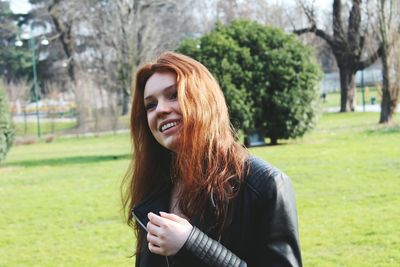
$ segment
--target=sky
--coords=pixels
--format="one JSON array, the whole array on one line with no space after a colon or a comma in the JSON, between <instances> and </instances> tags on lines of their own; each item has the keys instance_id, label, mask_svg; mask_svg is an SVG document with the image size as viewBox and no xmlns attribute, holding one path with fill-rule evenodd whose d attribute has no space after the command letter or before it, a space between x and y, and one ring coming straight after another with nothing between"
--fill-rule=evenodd
<instances>
[{"instance_id":1,"label":"sky","mask_svg":"<svg viewBox=\"0 0 400 267\"><path fill-rule=\"evenodd\" d=\"M30 5L28 1L29 0L9 0L10 4L10 8L13 13L24 14L28 13L30 9Z\"/></svg>"},{"instance_id":2,"label":"sky","mask_svg":"<svg viewBox=\"0 0 400 267\"><path fill-rule=\"evenodd\" d=\"M28 1L29 0L9 0L10 4L10 7L13 13L27 13L30 9L30 5ZM334 0L315 0L315 4L323 9L327 9L331 8L332 2ZM295 0L285 0L288 4L295 5ZM314 0L312 0L306 0L310 2ZM272 3L275 0L271 0Z\"/></svg>"},{"instance_id":3,"label":"sky","mask_svg":"<svg viewBox=\"0 0 400 267\"><path fill-rule=\"evenodd\" d=\"M320 9L324 11L329 10L332 8L333 0L304 0L307 2L305 3L312 3L314 1L315 5L318 9ZM296 5L296 0L283 0L286 2L292 5ZM345 2L344 0L343 3Z\"/></svg>"}]
</instances>

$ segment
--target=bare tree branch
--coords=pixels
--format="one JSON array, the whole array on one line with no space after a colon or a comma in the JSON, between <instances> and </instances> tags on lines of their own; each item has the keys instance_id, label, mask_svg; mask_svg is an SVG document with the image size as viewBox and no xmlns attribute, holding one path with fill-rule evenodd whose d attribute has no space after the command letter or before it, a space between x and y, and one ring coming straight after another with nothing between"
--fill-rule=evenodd
<instances>
[{"instance_id":1,"label":"bare tree branch","mask_svg":"<svg viewBox=\"0 0 400 267\"><path fill-rule=\"evenodd\" d=\"M335 37L336 38L340 39L344 39L344 29L342 21L342 5L341 0L334 0L333 5L333 15L332 13L333 22L332 27L333 25L333 34Z\"/></svg>"},{"instance_id":2,"label":"bare tree branch","mask_svg":"<svg viewBox=\"0 0 400 267\"><path fill-rule=\"evenodd\" d=\"M356 69L358 70L362 70L366 68L376 61L377 59L381 57L383 49L383 47L381 44L380 47L372 54L369 57L362 61L358 62L357 66L356 64Z\"/></svg>"},{"instance_id":3,"label":"bare tree branch","mask_svg":"<svg viewBox=\"0 0 400 267\"><path fill-rule=\"evenodd\" d=\"M309 27L311 28L306 28L298 30L293 31L294 34L300 35L306 33L315 33L315 35L323 39L331 46L335 46L335 41L332 36L328 34L324 31L320 29L318 29L314 27Z\"/></svg>"},{"instance_id":4,"label":"bare tree branch","mask_svg":"<svg viewBox=\"0 0 400 267\"><path fill-rule=\"evenodd\" d=\"M348 30L347 34L348 42L352 46L351 49L356 50L360 49L359 48L360 40L360 32L361 14L361 10L360 3L361 5L361 0L353 0L353 4L352 8L350 12L348 26Z\"/></svg>"}]
</instances>

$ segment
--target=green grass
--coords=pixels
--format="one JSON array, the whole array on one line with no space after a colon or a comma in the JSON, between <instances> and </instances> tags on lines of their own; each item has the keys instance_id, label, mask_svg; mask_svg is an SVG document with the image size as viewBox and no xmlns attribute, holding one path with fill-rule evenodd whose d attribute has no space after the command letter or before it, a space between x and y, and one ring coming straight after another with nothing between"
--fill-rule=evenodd
<instances>
[{"instance_id":1,"label":"green grass","mask_svg":"<svg viewBox=\"0 0 400 267\"><path fill-rule=\"evenodd\" d=\"M119 185L129 162L129 135L113 135L94 138L62 138L53 143L39 143L31 145L13 147L6 161L0 169L0 266L133 266L135 260L130 257L134 243L131 230L125 225L120 210ZM377 126L379 113L364 113L342 114L323 114L317 129L303 138L278 145L251 149L251 153L265 159L289 174L296 189L304 266L398 266L400 262L400 211L400 125L396 117L397 124L389 127Z\"/></svg>"},{"instance_id":2,"label":"green grass","mask_svg":"<svg viewBox=\"0 0 400 267\"><path fill-rule=\"evenodd\" d=\"M124 222L120 210L119 186L129 161L129 139L127 135L117 135L98 138L60 139L55 143L49 144L42 143L31 145L13 147L4 166L0 170L0 201L1 205L0 228L0 266L132 266L133 260L127 256L132 254L133 239L131 232Z\"/></svg>"},{"instance_id":3,"label":"green grass","mask_svg":"<svg viewBox=\"0 0 400 267\"><path fill-rule=\"evenodd\" d=\"M253 149L253 153L269 161L290 175L296 188L298 204L302 249L305 266L398 266L400 262L400 236L396 233L400 232L400 172L400 129L399 124L389 127L377 126L378 113L357 113L353 114L324 114L318 128L303 139L280 146Z\"/></svg>"}]
</instances>

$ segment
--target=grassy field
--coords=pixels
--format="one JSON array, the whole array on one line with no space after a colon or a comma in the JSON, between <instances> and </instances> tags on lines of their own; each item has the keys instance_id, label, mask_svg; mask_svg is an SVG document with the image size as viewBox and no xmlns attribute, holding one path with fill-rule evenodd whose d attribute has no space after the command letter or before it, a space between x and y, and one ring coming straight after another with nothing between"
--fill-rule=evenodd
<instances>
[{"instance_id":1,"label":"grassy field","mask_svg":"<svg viewBox=\"0 0 400 267\"><path fill-rule=\"evenodd\" d=\"M133 266L134 260L130 257L134 243L131 230L125 225L120 208L119 185L129 162L130 144L128 135L114 135L94 138L62 138L53 143L39 143L31 145L13 147L6 161L0 169L0 266ZM252 148L250 152L270 162L291 176L297 195L302 250L304 266L400 266L400 260L400 123L390 127L377 126L378 113L355 113L351 114L323 114L317 129L303 138L273 147Z\"/></svg>"}]
</instances>

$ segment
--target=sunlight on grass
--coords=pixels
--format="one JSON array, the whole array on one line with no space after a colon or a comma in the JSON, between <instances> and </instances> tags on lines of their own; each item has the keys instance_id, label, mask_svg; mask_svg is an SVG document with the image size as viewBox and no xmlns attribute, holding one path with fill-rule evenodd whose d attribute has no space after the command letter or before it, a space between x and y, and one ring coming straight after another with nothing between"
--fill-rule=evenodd
<instances>
[{"instance_id":1,"label":"sunlight on grass","mask_svg":"<svg viewBox=\"0 0 400 267\"><path fill-rule=\"evenodd\" d=\"M130 160L130 140L128 134L85 138L59 138L53 143L40 142L32 145L16 146L12 148L5 163L0 168L0 251L0 266L134 266L134 259L129 257L133 253L134 242L133 231L126 226L121 211L120 184ZM400 216L398 209L400 205L400 125L397 118L392 126L378 126L379 113L364 113L342 114L324 114L316 129L301 139L286 141L282 145L253 148L249 152L272 163L290 176L296 189L304 266L400 266L400 241L398 237Z\"/></svg>"},{"instance_id":2,"label":"sunlight on grass","mask_svg":"<svg viewBox=\"0 0 400 267\"><path fill-rule=\"evenodd\" d=\"M302 139L287 145L253 149L252 152L276 165L291 177L296 189L298 203L301 241L304 260L304 266L395 266L400 263L400 257L397 252L400 248L398 236L392 234L400 230L398 223L400 216L398 209L400 205L400 172L400 131L389 130L390 134L385 134L387 129L398 129L398 126L377 126L378 113L356 113L354 114L325 114L316 130Z\"/></svg>"}]
</instances>

